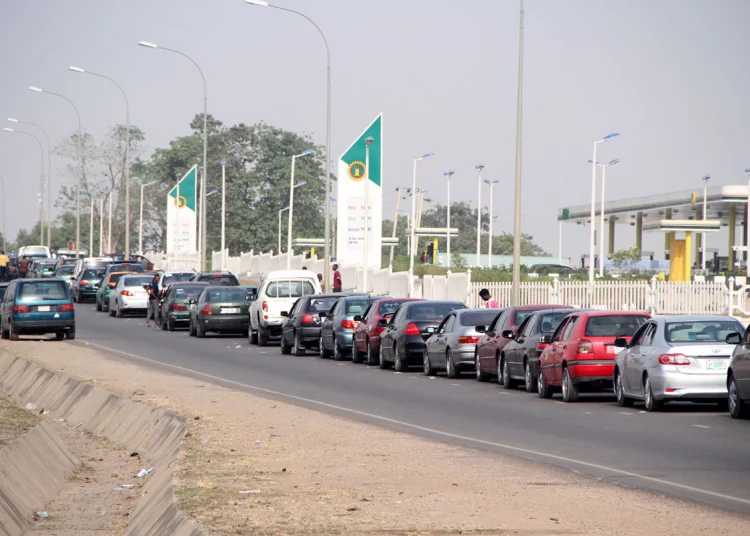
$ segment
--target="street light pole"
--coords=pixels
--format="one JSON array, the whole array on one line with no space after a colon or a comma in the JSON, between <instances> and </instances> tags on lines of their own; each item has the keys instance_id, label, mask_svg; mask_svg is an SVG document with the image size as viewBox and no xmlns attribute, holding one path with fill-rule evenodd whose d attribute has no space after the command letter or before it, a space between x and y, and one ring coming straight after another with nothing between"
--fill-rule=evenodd
<instances>
[{"instance_id":1,"label":"street light pole","mask_svg":"<svg viewBox=\"0 0 750 536\"><path fill-rule=\"evenodd\" d=\"M4 180L2 176L0 176L0 187L2 187L2 205L3 209L2 222L3 246L3 251L7 252L7 240L5 223L6 203L5 193L4 186Z\"/></svg>"},{"instance_id":2,"label":"street light pole","mask_svg":"<svg viewBox=\"0 0 750 536\"><path fill-rule=\"evenodd\" d=\"M41 167L40 184L40 245L44 245L44 149L40 140L34 135L28 132L22 131L18 131L14 129L6 127L4 130L10 133L15 133L28 136L34 139L38 144L40 151L40 165Z\"/></svg>"},{"instance_id":3,"label":"street light pole","mask_svg":"<svg viewBox=\"0 0 750 536\"><path fill-rule=\"evenodd\" d=\"M486 178L483 182L489 185L490 189L489 223L488 251L488 268L492 268L492 250L493 228L493 194L495 185L501 181L495 180L491 181Z\"/></svg>"},{"instance_id":4,"label":"street light pole","mask_svg":"<svg viewBox=\"0 0 750 536\"><path fill-rule=\"evenodd\" d=\"M207 143L208 139L207 122L207 88L206 79L203 72L198 64L191 57L184 53L177 50L159 46L153 43L145 41L140 41L138 45L148 48L165 50L182 56L189 60L197 69L201 77L203 84L204 102L203 125L203 178L200 191L202 210L200 216L200 220L201 238L199 246L201 271L206 271L206 203L207 163Z\"/></svg>"},{"instance_id":5,"label":"street light pole","mask_svg":"<svg viewBox=\"0 0 750 536\"><path fill-rule=\"evenodd\" d=\"M413 174L411 192L412 202L410 222L410 240L409 287L409 297L414 297L413 279L414 267L414 255L416 252L416 234L415 230L416 214L416 198L417 194L416 183L416 178L417 162L434 156L434 153L427 153L419 157L414 159L413 166Z\"/></svg>"},{"instance_id":6,"label":"street light pole","mask_svg":"<svg viewBox=\"0 0 750 536\"><path fill-rule=\"evenodd\" d=\"M69 70L74 72L93 75L107 80L114 84L120 91L124 97L126 109L126 136L124 152L124 164L125 198L125 260L129 260L130 256L130 166L129 157L130 135L130 123L129 102L126 94L123 88L113 79L105 75L82 69L78 67L70 66Z\"/></svg>"},{"instance_id":7,"label":"street light pole","mask_svg":"<svg viewBox=\"0 0 750 536\"><path fill-rule=\"evenodd\" d=\"M109 208L108 229L108 233L107 237L108 241L107 244L109 251L107 252L111 254L115 252L112 248L112 216L113 194L114 190L110 188L109 193Z\"/></svg>"},{"instance_id":8,"label":"street light pole","mask_svg":"<svg viewBox=\"0 0 750 536\"><path fill-rule=\"evenodd\" d=\"M289 208L288 234L287 241L287 269L291 269L291 263L293 251L292 250L292 230L293 226L294 192L295 188L302 185L302 183L295 185L295 175L296 159L315 153L314 149L308 149L297 155L293 155L292 160L290 185Z\"/></svg>"},{"instance_id":9,"label":"street light pole","mask_svg":"<svg viewBox=\"0 0 750 536\"><path fill-rule=\"evenodd\" d=\"M283 212L290 210L290 206L286 206L278 212L278 246L277 255L281 255L281 217Z\"/></svg>"},{"instance_id":10,"label":"street light pole","mask_svg":"<svg viewBox=\"0 0 750 536\"><path fill-rule=\"evenodd\" d=\"M519 49L517 103L516 145L515 164L514 220L513 260L512 273L512 305L520 305L520 262L521 240L521 194L522 178L521 174L522 164L522 121L523 99L523 55L524 33L524 7L523 0L520 0L519 25Z\"/></svg>"},{"instance_id":11,"label":"street light pole","mask_svg":"<svg viewBox=\"0 0 750 536\"><path fill-rule=\"evenodd\" d=\"M746 212L745 218L746 226L746 253L745 257L746 263L746 274L749 279L750 277L750 167L744 171L748 178L748 190Z\"/></svg>"},{"instance_id":12,"label":"street light pole","mask_svg":"<svg viewBox=\"0 0 750 536\"><path fill-rule=\"evenodd\" d=\"M707 240L707 233L703 232L701 241L702 251L701 257L702 257L701 263L702 271L705 272L706 270L706 262ZM703 217L704 223L707 219L707 183L711 176L707 175L702 178L704 183L703 194ZM731 250L730 252L729 252L731 257ZM734 269L731 266L730 269Z\"/></svg>"},{"instance_id":13,"label":"street light pole","mask_svg":"<svg viewBox=\"0 0 750 536\"><path fill-rule=\"evenodd\" d=\"M144 190L146 187L158 183L154 180L141 185L140 197L139 226L139 248L138 246L139 255L143 255L143 224Z\"/></svg>"},{"instance_id":14,"label":"street light pole","mask_svg":"<svg viewBox=\"0 0 750 536\"><path fill-rule=\"evenodd\" d=\"M589 279L590 291L592 290L595 276L594 260L595 256L595 232L596 186L596 174L597 162L596 158L597 144L604 143L615 137L619 136L619 133L612 133L593 143L593 156L590 161L592 164L591 206L590 213L591 226L590 231L589 258Z\"/></svg>"},{"instance_id":15,"label":"street light pole","mask_svg":"<svg viewBox=\"0 0 750 536\"><path fill-rule=\"evenodd\" d=\"M225 212L226 204L225 205L226 197L226 161L221 161L222 171L222 209L221 232L221 250L222 254L221 261L221 267L222 273L225 269L225 233L226 211Z\"/></svg>"},{"instance_id":16,"label":"street light pole","mask_svg":"<svg viewBox=\"0 0 750 536\"><path fill-rule=\"evenodd\" d=\"M80 257L80 188L82 176L85 176L85 158L83 152L83 135L80 114L74 103L67 97L61 94L53 92L34 86L29 86L29 90L36 92L50 94L66 100L73 108L76 114L78 122L78 135L79 155L81 159L81 176L78 178L76 186L76 239L75 243L76 249L76 259Z\"/></svg>"},{"instance_id":17,"label":"street light pole","mask_svg":"<svg viewBox=\"0 0 750 536\"><path fill-rule=\"evenodd\" d=\"M103 240L104 236L103 233L104 211L104 196L102 196L100 200L100 215L99 222L100 220L99 237L99 256L102 257L103 255ZM93 256L93 251L92 254Z\"/></svg>"},{"instance_id":18,"label":"street light pole","mask_svg":"<svg viewBox=\"0 0 750 536\"><path fill-rule=\"evenodd\" d=\"M93 250L94 216L94 199L95 199L94 195L90 195L90 229L89 252L89 256L93 256Z\"/></svg>"},{"instance_id":19,"label":"street light pole","mask_svg":"<svg viewBox=\"0 0 750 536\"><path fill-rule=\"evenodd\" d=\"M448 171L444 172L447 182L447 222L446 226L447 232L447 247L446 251L447 259L447 263L446 261L447 268L451 268L451 238L450 234L451 212L451 197L450 193L451 178L454 173L453 169Z\"/></svg>"},{"instance_id":20,"label":"street light pole","mask_svg":"<svg viewBox=\"0 0 750 536\"><path fill-rule=\"evenodd\" d=\"M474 167L478 172L478 179L477 202L477 228L476 251L476 265L477 267L481 266L480 257L481 253L480 249L481 231L481 190L482 180L481 176L483 168L485 167L484 164L479 164Z\"/></svg>"},{"instance_id":21,"label":"street light pole","mask_svg":"<svg viewBox=\"0 0 750 536\"><path fill-rule=\"evenodd\" d=\"M600 278L604 276L604 234L605 212L605 197L606 175L607 168L620 162L620 159L614 159L605 164L594 163L596 165L602 168L602 185L600 207L600 218L599 257L599 276Z\"/></svg>"},{"instance_id":22,"label":"street light pole","mask_svg":"<svg viewBox=\"0 0 750 536\"><path fill-rule=\"evenodd\" d=\"M365 194L364 221L364 244L363 267L363 291L368 292L369 250L369 236L370 232L369 215L369 185L370 181L369 170L370 147L374 140L374 137L367 137L365 140Z\"/></svg>"}]
</instances>

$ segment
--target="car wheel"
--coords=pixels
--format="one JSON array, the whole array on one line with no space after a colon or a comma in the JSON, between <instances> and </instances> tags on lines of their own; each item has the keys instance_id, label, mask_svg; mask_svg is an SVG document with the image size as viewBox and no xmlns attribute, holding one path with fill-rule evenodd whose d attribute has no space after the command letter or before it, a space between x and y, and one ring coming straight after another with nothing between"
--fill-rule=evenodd
<instances>
[{"instance_id":1,"label":"car wheel","mask_svg":"<svg viewBox=\"0 0 750 536\"><path fill-rule=\"evenodd\" d=\"M55 339L58 341L60 341L64 339L65 337L65 332L61 331L59 331L55 333Z\"/></svg>"},{"instance_id":2,"label":"car wheel","mask_svg":"<svg viewBox=\"0 0 750 536\"><path fill-rule=\"evenodd\" d=\"M199 338L205 338L206 334L205 327L199 322L201 321L197 321L196 330L196 336Z\"/></svg>"},{"instance_id":3,"label":"car wheel","mask_svg":"<svg viewBox=\"0 0 750 536\"><path fill-rule=\"evenodd\" d=\"M322 334L321 335L319 341L319 357L322 359L329 358L330 356L329 352L325 349L324 342Z\"/></svg>"},{"instance_id":4,"label":"car wheel","mask_svg":"<svg viewBox=\"0 0 750 536\"><path fill-rule=\"evenodd\" d=\"M17 341L19 338L19 334L14 329L12 322L11 322L8 329L9 335L9 339L12 341Z\"/></svg>"},{"instance_id":5,"label":"car wheel","mask_svg":"<svg viewBox=\"0 0 750 536\"><path fill-rule=\"evenodd\" d=\"M748 408L748 404L743 401L740 397L736 381L733 375L730 375L728 389L728 410L731 417L737 419L747 418L749 413Z\"/></svg>"},{"instance_id":6,"label":"car wheel","mask_svg":"<svg viewBox=\"0 0 750 536\"><path fill-rule=\"evenodd\" d=\"M304 356L306 352L304 347L299 344L299 339L296 333L294 335L293 341L293 345L291 351L292 354L296 356Z\"/></svg>"},{"instance_id":7,"label":"car wheel","mask_svg":"<svg viewBox=\"0 0 750 536\"><path fill-rule=\"evenodd\" d=\"M475 368L476 380L480 382L486 382L489 380L489 376L482 372L479 359L477 354L475 351Z\"/></svg>"},{"instance_id":8,"label":"car wheel","mask_svg":"<svg viewBox=\"0 0 750 536\"><path fill-rule=\"evenodd\" d=\"M194 337L196 335L193 324L192 319L191 320L189 323L189 335Z\"/></svg>"},{"instance_id":9,"label":"car wheel","mask_svg":"<svg viewBox=\"0 0 750 536\"><path fill-rule=\"evenodd\" d=\"M352 362L355 363L360 363L362 360L361 355L359 352L355 341L353 341L352 352Z\"/></svg>"},{"instance_id":10,"label":"car wheel","mask_svg":"<svg viewBox=\"0 0 750 536\"><path fill-rule=\"evenodd\" d=\"M109 316L112 317L116 316L115 315L115 311L111 306L109 307L108 308Z\"/></svg>"},{"instance_id":11,"label":"car wheel","mask_svg":"<svg viewBox=\"0 0 750 536\"><path fill-rule=\"evenodd\" d=\"M537 392L539 397L544 399L548 399L552 398L553 394L552 390L547 384L542 371L540 371L537 380Z\"/></svg>"},{"instance_id":12,"label":"car wheel","mask_svg":"<svg viewBox=\"0 0 750 536\"><path fill-rule=\"evenodd\" d=\"M385 361L383 354L383 351L382 340L379 349L379 368L382 369L386 370L390 368L391 366L390 362Z\"/></svg>"},{"instance_id":13,"label":"car wheel","mask_svg":"<svg viewBox=\"0 0 750 536\"><path fill-rule=\"evenodd\" d=\"M537 387L537 382L535 382L532 373L531 368L528 363L528 361L524 361L524 371L525 389L528 393L532 393L536 391Z\"/></svg>"},{"instance_id":14,"label":"car wheel","mask_svg":"<svg viewBox=\"0 0 750 536\"><path fill-rule=\"evenodd\" d=\"M578 398L578 391L577 387L573 382L567 367L566 366L563 370L562 388L563 400L565 402L575 402Z\"/></svg>"},{"instance_id":15,"label":"car wheel","mask_svg":"<svg viewBox=\"0 0 750 536\"><path fill-rule=\"evenodd\" d=\"M423 374L429 377L434 376L436 372L432 365L430 361L429 356L426 348L423 352Z\"/></svg>"},{"instance_id":16,"label":"car wheel","mask_svg":"<svg viewBox=\"0 0 750 536\"><path fill-rule=\"evenodd\" d=\"M3 339L9 339L9 332L3 328L0 328L0 338Z\"/></svg>"},{"instance_id":17,"label":"car wheel","mask_svg":"<svg viewBox=\"0 0 750 536\"><path fill-rule=\"evenodd\" d=\"M646 375L644 383L645 403L645 407L646 411L657 411L661 410L663 406L663 402L655 399L654 396L652 386L650 380Z\"/></svg>"},{"instance_id":18,"label":"car wheel","mask_svg":"<svg viewBox=\"0 0 750 536\"><path fill-rule=\"evenodd\" d=\"M263 327L264 326L259 326L258 331L258 345L262 347L268 346L269 338L268 330Z\"/></svg>"},{"instance_id":19,"label":"car wheel","mask_svg":"<svg viewBox=\"0 0 750 536\"><path fill-rule=\"evenodd\" d=\"M170 332L174 332L175 330L175 324L173 319L168 319L166 323L167 328L165 329ZM165 323L163 322L162 322L163 324Z\"/></svg>"},{"instance_id":20,"label":"car wheel","mask_svg":"<svg viewBox=\"0 0 750 536\"><path fill-rule=\"evenodd\" d=\"M118 318L122 318L124 313L122 310L118 305L116 309L115 316Z\"/></svg>"},{"instance_id":21,"label":"car wheel","mask_svg":"<svg viewBox=\"0 0 750 536\"><path fill-rule=\"evenodd\" d=\"M367 361L366 361L368 366L373 366L378 364L378 360L376 358L373 354L371 345L368 340L367 345Z\"/></svg>"},{"instance_id":22,"label":"car wheel","mask_svg":"<svg viewBox=\"0 0 750 536\"><path fill-rule=\"evenodd\" d=\"M77 337L76 336L75 328L70 328L65 334L67 339L69 340L73 340Z\"/></svg>"},{"instance_id":23,"label":"car wheel","mask_svg":"<svg viewBox=\"0 0 750 536\"><path fill-rule=\"evenodd\" d=\"M341 349L334 336L334 348L333 357L335 361L342 361L346 359L346 355L345 353L341 351Z\"/></svg>"},{"instance_id":24,"label":"car wheel","mask_svg":"<svg viewBox=\"0 0 750 536\"><path fill-rule=\"evenodd\" d=\"M615 388L616 402L618 406L623 407L632 407L634 402L632 398L627 397L624 392L624 388L621 375L617 370L615 373L615 381L614 379Z\"/></svg>"},{"instance_id":25,"label":"car wheel","mask_svg":"<svg viewBox=\"0 0 750 536\"><path fill-rule=\"evenodd\" d=\"M289 346L286 343L284 334L282 333L280 341L280 351L282 355L289 355L291 350Z\"/></svg>"},{"instance_id":26,"label":"car wheel","mask_svg":"<svg viewBox=\"0 0 750 536\"><path fill-rule=\"evenodd\" d=\"M449 348L446 353L446 376L451 379L456 379L461 375L456 368L454 361L453 360L452 353Z\"/></svg>"},{"instance_id":27,"label":"car wheel","mask_svg":"<svg viewBox=\"0 0 750 536\"><path fill-rule=\"evenodd\" d=\"M394 369L398 372L407 372L408 368L408 364L402 360L398 347L396 344L394 351L394 362L395 360Z\"/></svg>"},{"instance_id":28,"label":"car wheel","mask_svg":"<svg viewBox=\"0 0 750 536\"><path fill-rule=\"evenodd\" d=\"M96 303L96 311L101 312L102 310L102 304L101 302L97 300Z\"/></svg>"},{"instance_id":29,"label":"car wheel","mask_svg":"<svg viewBox=\"0 0 750 536\"><path fill-rule=\"evenodd\" d=\"M253 345L257 345L258 343L258 336L257 331L256 331L251 328L250 327L249 336L249 343Z\"/></svg>"},{"instance_id":30,"label":"car wheel","mask_svg":"<svg viewBox=\"0 0 750 536\"><path fill-rule=\"evenodd\" d=\"M502 384L505 389L512 389L516 387L516 382L511 377L509 371L509 367L507 359L503 356L501 359L502 367L501 365L502 371Z\"/></svg>"}]
</instances>

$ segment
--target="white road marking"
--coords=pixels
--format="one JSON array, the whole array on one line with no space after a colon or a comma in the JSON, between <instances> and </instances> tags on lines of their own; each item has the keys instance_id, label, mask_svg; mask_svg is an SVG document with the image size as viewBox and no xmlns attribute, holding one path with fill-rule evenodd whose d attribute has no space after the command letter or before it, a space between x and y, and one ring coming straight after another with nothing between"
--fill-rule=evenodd
<instances>
[{"instance_id":1,"label":"white road marking","mask_svg":"<svg viewBox=\"0 0 750 536\"><path fill-rule=\"evenodd\" d=\"M617 412L620 414L629 416L636 415L635 413L629 412Z\"/></svg>"},{"instance_id":2,"label":"white road marking","mask_svg":"<svg viewBox=\"0 0 750 536\"><path fill-rule=\"evenodd\" d=\"M79 339L72 344L78 344L82 342L86 345L154 364L224 383L268 394L340 411L440 436L497 448L581 466L602 471L695 493L740 503L750 506L750 500L653 477L585 461L544 452L452 433L349 408L303 397L239 382L223 378L184 367L166 363L95 343L91 343Z\"/></svg>"},{"instance_id":3,"label":"white road marking","mask_svg":"<svg viewBox=\"0 0 750 536\"><path fill-rule=\"evenodd\" d=\"M460 384L454 383L453 383L449 385L456 386L460 386Z\"/></svg>"},{"instance_id":4,"label":"white road marking","mask_svg":"<svg viewBox=\"0 0 750 536\"><path fill-rule=\"evenodd\" d=\"M710 426L694 424L691 426L705 429L710 429Z\"/></svg>"}]
</instances>

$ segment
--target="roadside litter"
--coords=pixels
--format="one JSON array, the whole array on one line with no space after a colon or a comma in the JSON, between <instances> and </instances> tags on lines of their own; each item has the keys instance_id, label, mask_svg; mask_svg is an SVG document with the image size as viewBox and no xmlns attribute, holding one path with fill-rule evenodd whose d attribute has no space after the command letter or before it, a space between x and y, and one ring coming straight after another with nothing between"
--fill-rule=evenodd
<instances>
[{"instance_id":1,"label":"roadside litter","mask_svg":"<svg viewBox=\"0 0 750 536\"><path fill-rule=\"evenodd\" d=\"M152 467L148 469L143 469L135 476L138 478L143 478L143 477L148 475L154 471L156 467Z\"/></svg>"},{"instance_id":2,"label":"roadside litter","mask_svg":"<svg viewBox=\"0 0 750 536\"><path fill-rule=\"evenodd\" d=\"M35 512L36 519L47 519L49 516L48 512L44 511L39 511Z\"/></svg>"},{"instance_id":3,"label":"roadside litter","mask_svg":"<svg viewBox=\"0 0 750 536\"><path fill-rule=\"evenodd\" d=\"M260 494L261 492L262 491L258 489L256 490L251 490L239 491L240 494Z\"/></svg>"},{"instance_id":4,"label":"roadside litter","mask_svg":"<svg viewBox=\"0 0 750 536\"><path fill-rule=\"evenodd\" d=\"M26 408L27 410L32 411L36 410L37 406L35 403L31 402L24 407Z\"/></svg>"}]
</instances>

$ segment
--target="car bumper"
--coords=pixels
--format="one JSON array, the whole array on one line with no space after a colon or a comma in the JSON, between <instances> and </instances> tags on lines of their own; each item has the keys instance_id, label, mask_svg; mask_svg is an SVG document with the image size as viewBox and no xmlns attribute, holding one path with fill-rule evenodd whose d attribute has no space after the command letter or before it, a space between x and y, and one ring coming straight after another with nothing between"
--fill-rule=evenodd
<instances>
[{"instance_id":1,"label":"car bumper","mask_svg":"<svg viewBox=\"0 0 750 536\"><path fill-rule=\"evenodd\" d=\"M424 350L426 346L425 342L420 335L407 335L403 343L404 353L403 353L409 365L419 365L423 364Z\"/></svg>"},{"instance_id":2,"label":"car bumper","mask_svg":"<svg viewBox=\"0 0 750 536\"><path fill-rule=\"evenodd\" d=\"M36 333L40 334L63 330L75 329L75 319L58 319L54 320L13 320L13 328L16 332L23 333Z\"/></svg>"},{"instance_id":3,"label":"car bumper","mask_svg":"<svg viewBox=\"0 0 750 536\"><path fill-rule=\"evenodd\" d=\"M121 297L120 307L123 309L133 310L138 309L142 309L144 310L148 308L148 298L144 298L146 299L127 297Z\"/></svg>"},{"instance_id":4,"label":"car bumper","mask_svg":"<svg viewBox=\"0 0 750 536\"><path fill-rule=\"evenodd\" d=\"M296 334L299 342L306 347L313 346L317 347L319 343L321 331L321 327L301 327L296 330Z\"/></svg>"},{"instance_id":5,"label":"car bumper","mask_svg":"<svg viewBox=\"0 0 750 536\"><path fill-rule=\"evenodd\" d=\"M676 371L669 371L658 369L650 369L648 373L655 399L659 400L724 399L728 394L726 379L726 372L718 374L687 374Z\"/></svg>"},{"instance_id":6,"label":"car bumper","mask_svg":"<svg viewBox=\"0 0 750 536\"><path fill-rule=\"evenodd\" d=\"M614 370L614 359L610 360L593 360L580 360L573 362L568 362L568 368L573 383L583 383L604 381L612 383Z\"/></svg>"},{"instance_id":7,"label":"car bumper","mask_svg":"<svg viewBox=\"0 0 750 536\"><path fill-rule=\"evenodd\" d=\"M347 331L341 330L343 331L336 331L335 334L336 341L342 351L350 351L353 346L353 339L354 335L353 331L345 330Z\"/></svg>"},{"instance_id":8,"label":"car bumper","mask_svg":"<svg viewBox=\"0 0 750 536\"><path fill-rule=\"evenodd\" d=\"M79 298L90 299L95 299L98 289L83 289L79 288L78 292Z\"/></svg>"},{"instance_id":9,"label":"car bumper","mask_svg":"<svg viewBox=\"0 0 750 536\"><path fill-rule=\"evenodd\" d=\"M462 346L451 350L453 361L456 366L461 366L465 367L470 365L473 369L475 364L474 359L474 351L475 345L462 345Z\"/></svg>"},{"instance_id":10,"label":"car bumper","mask_svg":"<svg viewBox=\"0 0 750 536\"><path fill-rule=\"evenodd\" d=\"M166 316L175 323L190 323L190 312L171 312Z\"/></svg>"},{"instance_id":11,"label":"car bumper","mask_svg":"<svg viewBox=\"0 0 750 536\"><path fill-rule=\"evenodd\" d=\"M199 318L199 322L201 322L207 331L217 331L238 332L242 332L248 329L249 323L249 317L246 315L241 315L237 316L233 315L228 315L223 317L213 316L211 317L203 317Z\"/></svg>"}]
</instances>

